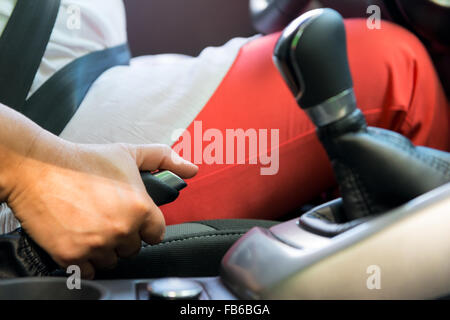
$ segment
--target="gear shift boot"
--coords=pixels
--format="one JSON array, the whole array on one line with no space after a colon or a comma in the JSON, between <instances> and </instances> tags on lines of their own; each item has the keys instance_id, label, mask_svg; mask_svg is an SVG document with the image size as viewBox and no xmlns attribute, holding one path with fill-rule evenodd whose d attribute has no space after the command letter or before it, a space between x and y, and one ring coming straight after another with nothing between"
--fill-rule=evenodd
<instances>
[{"instance_id":1,"label":"gear shift boot","mask_svg":"<svg viewBox=\"0 0 450 320\"><path fill-rule=\"evenodd\" d=\"M343 199L342 220L347 221L385 212L409 201L450 181L450 154L440 151L424 147L416 147L406 137L391 131L367 126L361 112L357 109L349 116L332 124L317 129L318 135L331 160Z\"/></svg>"}]
</instances>

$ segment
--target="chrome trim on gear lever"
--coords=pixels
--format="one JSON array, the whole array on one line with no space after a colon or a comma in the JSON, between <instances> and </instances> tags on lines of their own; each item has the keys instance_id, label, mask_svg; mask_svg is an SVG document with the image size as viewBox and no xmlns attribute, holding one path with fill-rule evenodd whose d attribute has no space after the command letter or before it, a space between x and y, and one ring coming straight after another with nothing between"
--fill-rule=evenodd
<instances>
[{"instance_id":1,"label":"chrome trim on gear lever","mask_svg":"<svg viewBox=\"0 0 450 320\"><path fill-rule=\"evenodd\" d=\"M332 123L344 118L352 113L357 109L356 104L356 99L353 88L344 91L340 94L331 98L320 104L310 108L304 110L308 115L315 125L319 127L325 126Z\"/></svg>"}]
</instances>

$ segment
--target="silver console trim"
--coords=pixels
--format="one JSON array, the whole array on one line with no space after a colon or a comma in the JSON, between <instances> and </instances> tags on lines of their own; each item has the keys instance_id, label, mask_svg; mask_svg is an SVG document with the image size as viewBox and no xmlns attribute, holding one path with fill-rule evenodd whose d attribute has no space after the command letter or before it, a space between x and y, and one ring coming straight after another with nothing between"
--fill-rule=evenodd
<instances>
[{"instance_id":1,"label":"silver console trim","mask_svg":"<svg viewBox=\"0 0 450 320\"><path fill-rule=\"evenodd\" d=\"M445 293L441 287L448 285L450 291L450 270L446 269L450 262L450 234L446 231L450 222L450 212L445 212L450 206L450 182L409 202L331 239L330 243L321 248L299 249L308 248L307 244L299 243L296 248L280 241L267 230L259 228L254 228L232 246L222 261L221 277L225 284L239 297L254 299L304 299L389 298L433 298ZM365 269L358 270L362 259L371 261L372 257L377 258L370 263L381 264L390 280L389 287L382 290L367 290L365 280L368 276ZM416 266L407 265L407 262L417 263L419 258L424 267L423 271L428 272L427 280L431 280L427 287L420 283L422 289L414 291L417 286L414 282L405 284L405 279L421 272ZM372 249L375 243L376 252L366 252L360 250L363 244L370 244ZM417 233L417 229L424 228L423 221L428 221L425 217L433 218L427 224L422 237ZM397 230L402 237L392 243L385 241L393 236ZM345 285L344 273L348 277L359 277L356 282L352 280ZM398 258L399 253L414 260L405 261ZM425 261L421 260L425 254L430 258ZM427 244L433 250L425 251ZM391 259L382 259L389 253ZM440 250L433 255L434 247ZM420 252L414 251L419 247L423 250ZM308 232L300 228L298 232ZM415 234L409 234L412 229ZM440 275L436 282L436 275Z\"/></svg>"}]
</instances>

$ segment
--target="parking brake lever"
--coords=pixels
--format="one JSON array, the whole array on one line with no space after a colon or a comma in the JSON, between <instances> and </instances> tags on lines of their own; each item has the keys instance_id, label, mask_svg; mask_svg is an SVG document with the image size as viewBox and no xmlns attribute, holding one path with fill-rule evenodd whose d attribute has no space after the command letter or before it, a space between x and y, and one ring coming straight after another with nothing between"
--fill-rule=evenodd
<instances>
[{"instance_id":1,"label":"parking brake lever","mask_svg":"<svg viewBox=\"0 0 450 320\"><path fill-rule=\"evenodd\" d=\"M415 147L407 138L391 131L368 127L362 113L357 107L347 55L345 26L341 15L332 9L318 9L307 12L292 22L281 35L274 51L274 62L301 107L316 126L318 136L332 163L334 171L341 193L344 210L341 210L336 220L343 222L381 213L386 211L450 181L450 154L424 147Z\"/></svg>"},{"instance_id":2,"label":"parking brake lever","mask_svg":"<svg viewBox=\"0 0 450 320\"><path fill-rule=\"evenodd\" d=\"M160 206L175 201L178 196L179 196L179 192L187 186L186 182L175 174L167 170L163 170L153 174L149 172L141 172L141 176L144 184L148 193L157 206Z\"/></svg>"},{"instance_id":3,"label":"parking brake lever","mask_svg":"<svg viewBox=\"0 0 450 320\"><path fill-rule=\"evenodd\" d=\"M26 233L20 228L11 233L0 237L0 279L29 276L45 276L50 275L58 269L58 266L45 251L40 248ZM156 205L160 206L174 201L178 196L180 191L187 186L185 181L170 171L160 171L155 173L145 172L141 172L141 176L148 193Z\"/></svg>"}]
</instances>

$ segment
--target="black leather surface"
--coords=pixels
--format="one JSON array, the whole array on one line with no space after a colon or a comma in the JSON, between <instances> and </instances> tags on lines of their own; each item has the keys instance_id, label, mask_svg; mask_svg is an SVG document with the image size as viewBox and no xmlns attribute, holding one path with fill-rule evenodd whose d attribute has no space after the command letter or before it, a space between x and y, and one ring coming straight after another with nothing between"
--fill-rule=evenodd
<instances>
[{"instance_id":1,"label":"black leather surface","mask_svg":"<svg viewBox=\"0 0 450 320\"><path fill-rule=\"evenodd\" d=\"M47 254L41 249L28 237L23 235L22 229L17 229L17 230L7 235L0 236L0 279L21 277L40 276L45 276L50 275L57 267Z\"/></svg>"}]
</instances>

